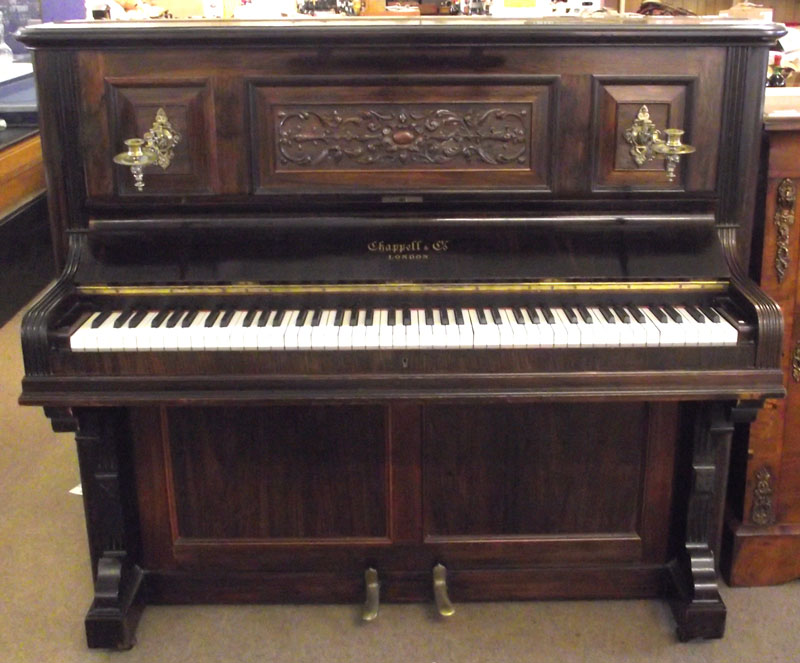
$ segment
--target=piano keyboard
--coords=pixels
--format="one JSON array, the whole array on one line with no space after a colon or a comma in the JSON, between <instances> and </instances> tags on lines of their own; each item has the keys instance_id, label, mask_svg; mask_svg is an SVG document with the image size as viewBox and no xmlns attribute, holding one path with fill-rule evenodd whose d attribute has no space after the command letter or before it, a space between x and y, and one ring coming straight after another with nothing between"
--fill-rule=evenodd
<instances>
[{"instance_id":1,"label":"piano keyboard","mask_svg":"<svg viewBox=\"0 0 800 663\"><path fill-rule=\"evenodd\" d=\"M440 348L499 348L637 346L728 345L737 344L738 332L717 309L707 306L549 306L462 308L432 308L244 310L232 309L198 310L177 309L157 311L128 309L92 313L70 337L70 349L77 352L132 351L277 350L334 350Z\"/></svg>"}]
</instances>

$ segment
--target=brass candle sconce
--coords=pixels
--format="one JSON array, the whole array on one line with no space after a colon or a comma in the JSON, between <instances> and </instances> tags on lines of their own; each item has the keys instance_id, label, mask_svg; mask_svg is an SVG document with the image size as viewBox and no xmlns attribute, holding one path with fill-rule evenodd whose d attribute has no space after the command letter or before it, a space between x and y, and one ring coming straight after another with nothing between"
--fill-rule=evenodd
<instances>
[{"instance_id":1,"label":"brass candle sconce","mask_svg":"<svg viewBox=\"0 0 800 663\"><path fill-rule=\"evenodd\" d=\"M662 131L657 128L650 118L649 111L646 105L641 105L633 124L624 133L625 140L631 146L630 153L637 166L641 167L646 163L658 157L664 158L667 178L672 183L676 177L676 170L682 156L695 152L696 147L682 143L681 137L684 133L683 129L669 128ZM666 133L666 141L662 136Z\"/></svg>"}]
</instances>

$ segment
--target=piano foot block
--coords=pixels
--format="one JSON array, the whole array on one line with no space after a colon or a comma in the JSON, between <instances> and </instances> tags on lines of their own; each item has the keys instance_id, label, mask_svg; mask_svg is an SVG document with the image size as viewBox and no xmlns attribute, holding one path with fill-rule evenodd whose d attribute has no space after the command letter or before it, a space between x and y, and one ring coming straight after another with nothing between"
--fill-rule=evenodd
<instances>
[{"instance_id":1,"label":"piano foot block","mask_svg":"<svg viewBox=\"0 0 800 663\"><path fill-rule=\"evenodd\" d=\"M118 557L102 556L98 563L98 570L95 585L95 598L85 618L85 627L88 647L95 648L125 650L133 648L135 631L145 604L142 591L144 574L138 566L127 564Z\"/></svg>"},{"instance_id":2,"label":"piano foot block","mask_svg":"<svg viewBox=\"0 0 800 663\"><path fill-rule=\"evenodd\" d=\"M726 610L725 604L721 601L707 604L689 603L678 601L672 601L671 606L677 625L676 632L679 641L686 642L696 639L715 639L722 638L725 630Z\"/></svg>"}]
</instances>

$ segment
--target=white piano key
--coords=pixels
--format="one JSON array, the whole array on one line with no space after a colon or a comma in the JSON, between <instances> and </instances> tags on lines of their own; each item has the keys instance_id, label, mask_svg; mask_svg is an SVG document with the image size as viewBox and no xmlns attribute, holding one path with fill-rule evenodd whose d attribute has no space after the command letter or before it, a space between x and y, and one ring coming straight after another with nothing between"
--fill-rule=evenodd
<instances>
[{"instance_id":1,"label":"white piano key","mask_svg":"<svg viewBox=\"0 0 800 663\"><path fill-rule=\"evenodd\" d=\"M674 323L667 316L667 322L663 322L659 321L655 314L651 311L649 307L640 307L645 316L659 329L659 343L661 346L680 345L685 345L685 339L681 325Z\"/></svg>"},{"instance_id":2,"label":"white piano key","mask_svg":"<svg viewBox=\"0 0 800 663\"><path fill-rule=\"evenodd\" d=\"M228 349L233 350L244 350L244 331L243 322L246 315L247 315L247 311L243 310L237 310L231 319L228 326Z\"/></svg>"},{"instance_id":3,"label":"white piano key","mask_svg":"<svg viewBox=\"0 0 800 663\"><path fill-rule=\"evenodd\" d=\"M278 349L293 350L297 349L297 337L299 329L296 323L301 311L298 309L291 309L285 311L281 324L275 330L272 340L272 349Z\"/></svg>"},{"instance_id":4,"label":"white piano key","mask_svg":"<svg viewBox=\"0 0 800 663\"><path fill-rule=\"evenodd\" d=\"M424 309L418 309L419 331L419 348L430 348L434 347L433 318L430 319L430 325Z\"/></svg>"},{"instance_id":5,"label":"white piano key","mask_svg":"<svg viewBox=\"0 0 800 663\"><path fill-rule=\"evenodd\" d=\"M562 308L558 307L550 307L554 317L553 331L554 333L554 346L581 347L581 333L577 323L571 323ZM587 343L590 341L587 337Z\"/></svg>"},{"instance_id":6,"label":"white piano key","mask_svg":"<svg viewBox=\"0 0 800 663\"><path fill-rule=\"evenodd\" d=\"M208 310L201 310L195 318L189 327L184 330L188 343L188 348L194 351L203 350L205 346L204 344L205 324L206 320L212 311ZM146 316L142 323L143 326L147 320Z\"/></svg>"},{"instance_id":7,"label":"white piano key","mask_svg":"<svg viewBox=\"0 0 800 663\"><path fill-rule=\"evenodd\" d=\"M705 324L697 322L688 312L684 307L678 306L673 306L683 321L686 345L696 345L703 344L707 335L705 331Z\"/></svg>"},{"instance_id":8,"label":"white piano key","mask_svg":"<svg viewBox=\"0 0 800 663\"><path fill-rule=\"evenodd\" d=\"M337 335L337 347L341 350L352 350L353 332L353 327L350 323L353 312L351 309L346 309L344 313L342 321L342 325L338 328Z\"/></svg>"},{"instance_id":9,"label":"white piano key","mask_svg":"<svg viewBox=\"0 0 800 663\"><path fill-rule=\"evenodd\" d=\"M719 322L713 323L715 328L715 340L721 345L729 345L738 343L738 331L725 317L716 307L712 307L720 316Z\"/></svg>"},{"instance_id":10,"label":"white piano key","mask_svg":"<svg viewBox=\"0 0 800 663\"><path fill-rule=\"evenodd\" d=\"M407 348L420 348L420 315L423 314L420 309L411 309L410 314L411 324L407 326L405 331L406 343Z\"/></svg>"},{"instance_id":11,"label":"white piano key","mask_svg":"<svg viewBox=\"0 0 800 663\"><path fill-rule=\"evenodd\" d=\"M446 308L449 324L445 326L446 347L451 348L457 348L461 346L461 338L459 329L456 320L455 309L451 308Z\"/></svg>"},{"instance_id":12,"label":"white piano key","mask_svg":"<svg viewBox=\"0 0 800 663\"><path fill-rule=\"evenodd\" d=\"M100 314L100 312L94 312L83 323L70 337L70 350L77 352L96 350L96 341L94 331L91 326L94 321Z\"/></svg>"},{"instance_id":13,"label":"white piano key","mask_svg":"<svg viewBox=\"0 0 800 663\"><path fill-rule=\"evenodd\" d=\"M519 335L515 335L515 328L509 319L510 314L513 321L513 315L509 309L505 308L499 308L498 311L501 318L501 322L498 326L500 335L500 347L509 348L518 346L517 340Z\"/></svg>"},{"instance_id":14,"label":"white piano key","mask_svg":"<svg viewBox=\"0 0 800 663\"><path fill-rule=\"evenodd\" d=\"M616 322L608 322L603 314L598 307L586 307L594 321L594 325L597 325L595 332L597 336L601 340L599 344L606 346L620 346L620 336Z\"/></svg>"},{"instance_id":15,"label":"white piano key","mask_svg":"<svg viewBox=\"0 0 800 663\"><path fill-rule=\"evenodd\" d=\"M366 325L366 313L364 325L365 323L364 345L365 349L374 349L380 347L380 322L381 320L380 309L375 309L372 313L372 325Z\"/></svg>"},{"instance_id":16,"label":"white piano key","mask_svg":"<svg viewBox=\"0 0 800 663\"><path fill-rule=\"evenodd\" d=\"M402 309L395 309L393 313L395 316L395 325L391 328L392 334L392 347L399 349L405 348L407 347L406 338L406 327L403 323Z\"/></svg>"},{"instance_id":17,"label":"white piano key","mask_svg":"<svg viewBox=\"0 0 800 663\"><path fill-rule=\"evenodd\" d=\"M590 313L591 322L586 322L576 307L572 307L577 321L575 324L580 334L580 343L582 347L592 347L606 345L606 340L602 329Z\"/></svg>"},{"instance_id":18,"label":"white piano key","mask_svg":"<svg viewBox=\"0 0 800 663\"><path fill-rule=\"evenodd\" d=\"M112 351L121 349L121 340L116 333L113 325L115 320L121 315L121 311L115 311L95 330L97 351Z\"/></svg>"},{"instance_id":19,"label":"white piano key","mask_svg":"<svg viewBox=\"0 0 800 663\"><path fill-rule=\"evenodd\" d=\"M640 333L637 339L633 323L633 319L629 317L628 322L624 322L617 313L611 308L611 313L617 326L617 331L619 339L619 345L625 347L630 347L640 345L645 345L644 335Z\"/></svg>"},{"instance_id":20,"label":"white piano key","mask_svg":"<svg viewBox=\"0 0 800 663\"><path fill-rule=\"evenodd\" d=\"M445 327L442 323L439 309L434 309L433 312L432 339L432 347L437 348L447 348L448 342Z\"/></svg>"},{"instance_id":21,"label":"white piano key","mask_svg":"<svg viewBox=\"0 0 800 663\"><path fill-rule=\"evenodd\" d=\"M357 313L357 321L356 325L352 327L352 331L351 335L352 341L352 349L366 349L366 344L367 328L365 323L366 317L366 309L359 309Z\"/></svg>"},{"instance_id":22,"label":"white piano key","mask_svg":"<svg viewBox=\"0 0 800 663\"><path fill-rule=\"evenodd\" d=\"M526 307L522 307L522 314L528 340L526 344L529 347L554 347L558 345L567 345L566 333L563 326L556 317L553 324L547 322L541 307L531 307L530 311L536 313L536 322L532 319Z\"/></svg>"},{"instance_id":23,"label":"white piano key","mask_svg":"<svg viewBox=\"0 0 800 663\"><path fill-rule=\"evenodd\" d=\"M463 348L474 348L474 333L471 320L468 309L462 308L458 308L461 318L461 324L456 320L456 325L458 333L458 347Z\"/></svg>"}]
</instances>

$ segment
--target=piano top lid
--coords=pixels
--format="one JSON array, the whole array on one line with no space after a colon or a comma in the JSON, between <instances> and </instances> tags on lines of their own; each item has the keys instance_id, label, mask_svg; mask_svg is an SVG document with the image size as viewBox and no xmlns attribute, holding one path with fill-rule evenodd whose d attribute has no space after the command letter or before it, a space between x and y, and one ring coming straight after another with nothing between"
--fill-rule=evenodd
<instances>
[{"instance_id":1,"label":"piano top lid","mask_svg":"<svg viewBox=\"0 0 800 663\"><path fill-rule=\"evenodd\" d=\"M157 45L161 47L200 44L205 48L233 45L256 46L320 46L337 45L360 46L396 44L401 45L517 45L562 44L572 45L635 44L653 45L730 44L754 45L774 43L787 32L782 24L742 20L701 17L649 17L630 14L622 16L553 17L541 18L430 17L407 18L385 17L330 18L302 17L263 21L219 20L74 21L27 26L16 35L19 41L31 48L52 46L78 48L89 46L122 47Z\"/></svg>"}]
</instances>

